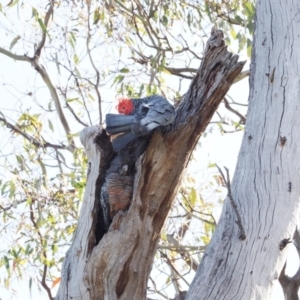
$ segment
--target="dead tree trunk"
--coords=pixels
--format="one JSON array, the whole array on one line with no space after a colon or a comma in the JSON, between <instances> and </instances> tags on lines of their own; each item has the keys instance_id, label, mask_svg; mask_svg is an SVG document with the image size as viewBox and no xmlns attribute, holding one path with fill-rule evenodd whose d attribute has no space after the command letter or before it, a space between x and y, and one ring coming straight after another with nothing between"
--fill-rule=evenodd
<instances>
[{"instance_id":1,"label":"dead tree trunk","mask_svg":"<svg viewBox=\"0 0 300 300\"><path fill-rule=\"evenodd\" d=\"M300 119L299 115L300 99L299 71L300 67L300 37L300 1L279 1L263 0L257 2L257 10L251 69L249 107L245 132L231 189L234 202L241 217L245 232L246 240L239 239L239 229L236 223L237 217L227 196L219 223L210 244L207 248L187 296L187 300L197 299L200 294L202 300L215 299L229 300L270 299L274 281L278 279L286 258L286 251L283 246L287 238L292 238L299 218L300 173Z\"/></svg>"},{"instance_id":2,"label":"dead tree trunk","mask_svg":"<svg viewBox=\"0 0 300 300\"><path fill-rule=\"evenodd\" d=\"M160 232L171 206L193 149L216 109L236 77L243 68L244 63L238 62L238 56L233 56L224 45L222 32L218 30L213 30L205 51L201 65L188 91L177 109L175 122L171 131L167 134L155 133L145 154L141 156L136 164L136 171L132 201L129 210L124 213L118 213L110 227L109 232L105 234L97 245L97 212L98 204L95 200L97 195L97 184L109 159L111 145L99 127L91 127L82 132L81 138L87 152L90 168L84 199L74 240L64 260L61 284L56 299L105 299L109 300L120 299L146 299L146 293L147 283ZM95 145L94 140L98 136L99 143Z\"/></svg>"}]
</instances>

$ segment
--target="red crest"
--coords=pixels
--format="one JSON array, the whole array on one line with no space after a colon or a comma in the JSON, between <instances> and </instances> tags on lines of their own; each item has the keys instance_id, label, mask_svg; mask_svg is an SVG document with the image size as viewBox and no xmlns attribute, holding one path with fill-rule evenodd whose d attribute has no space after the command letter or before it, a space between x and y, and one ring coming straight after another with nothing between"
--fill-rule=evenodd
<instances>
[{"instance_id":1,"label":"red crest","mask_svg":"<svg viewBox=\"0 0 300 300\"><path fill-rule=\"evenodd\" d=\"M118 113L128 115L132 114L134 111L134 106L133 101L129 98L122 96L121 96L116 99L119 101L119 102L116 107Z\"/></svg>"}]
</instances>

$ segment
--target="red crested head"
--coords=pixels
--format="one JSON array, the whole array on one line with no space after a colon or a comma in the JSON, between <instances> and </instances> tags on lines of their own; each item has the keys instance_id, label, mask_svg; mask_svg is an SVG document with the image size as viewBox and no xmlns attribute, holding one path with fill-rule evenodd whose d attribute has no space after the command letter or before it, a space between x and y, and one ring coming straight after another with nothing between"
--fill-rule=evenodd
<instances>
[{"instance_id":1,"label":"red crested head","mask_svg":"<svg viewBox=\"0 0 300 300\"><path fill-rule=\"evenodd\" d=\"M133 101L129 98L122 96L117 98L119 102L117 106L116 106L118 113L128 115L133 114L134 110L134 106Z\"/></svg>"}]
</instances>

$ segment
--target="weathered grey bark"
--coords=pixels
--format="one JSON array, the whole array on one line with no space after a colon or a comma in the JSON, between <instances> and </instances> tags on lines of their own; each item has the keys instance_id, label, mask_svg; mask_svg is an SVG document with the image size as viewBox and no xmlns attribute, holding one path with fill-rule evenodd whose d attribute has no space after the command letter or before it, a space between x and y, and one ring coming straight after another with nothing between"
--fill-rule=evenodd
<instances>
[{"instance_id":1,"label":"weathered grey bark","mask_svg":"<svg viewBox=\"0 0 300 300\"><path fill-rule=\"evenodd\" d=\"M171 206L193 149L216 109L228 90L232 83L243 68L244 63L238 62L238 56L233 56L224 45L222 32L214 29L208 42L201 65L187 93L177 109L177 113L175 123L170 133L163 135L155 133L146 152L138 161L136 165L137 171L135 178L133 198L129 210L124 213L118 213L114 219L109 232L103 236L98 245L95 244L97 218L95 198L96 185L100 167L105 163L105 143L99 146L93 142L101 129L97 127L86 129L82 133L81 138L86 149L91 168L89 174L83 203L76 233L73 243L66 256L63 267L61 284L56 299L105 299L109 300L120 299L145 299L148 279L160 232Z\"/></svg>"},{"instance_id":2,"label":"weathered grey bark","mask_svg":"<svg viewBox=\"0 0 300 300\"><path fill-rule=\"evenodd\" d=\"M298 262L299 266L297 272L291 277L285 274L286 264L287 263L285 263L279 277L279 281L282 287L284 295L285 300L299 300L298 292L300 285L300 265ZM299 260L300 258L300 233L298 229L296 229L294 235L293 240L289 240L289 239L284 240L281 245L280 244L282 250L289 244L293 243L295 245L298 255Z\"/></svg>"},{"instance_id":3,"label":"weathered grey bark","mask_svg":"<svg viewBox=\"0 0 300 300\"><path fill-rule=\"evenodd\" d=\"M243 241L238 238L238 227L235 223L236 218L229 200L226 199L218 226L200 264L199 268L187 296L187 300L198 299L200 294L202 300L215 299L225 300L270 299L273 284L278 278L286 258L286 249L280 250L281 241L287 238L292 238L299 218L300 173L300 119L299 115L300 95L299 73L300 69L300 1L280 1L262 0L257 2L257 14L251 67L249 109L245 132L231 189L233 198L241 215L247 238Z\"/></svg>"}]
</instances>

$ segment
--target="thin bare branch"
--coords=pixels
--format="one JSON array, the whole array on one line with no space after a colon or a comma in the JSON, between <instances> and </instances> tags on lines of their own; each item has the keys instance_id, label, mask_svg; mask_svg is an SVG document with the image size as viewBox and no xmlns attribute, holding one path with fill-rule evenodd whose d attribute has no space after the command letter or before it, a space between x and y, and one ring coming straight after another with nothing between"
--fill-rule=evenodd
<instances>
[{"instance_id":1,"label":"thin bare branch","mask_svg":"<svg viewBox=\"0 0 300 300\"><path fill-rule=\"evenodd\" d=\"M46 262L47 260L47 254L45 249L44 248L42 249L42 253L44 260L44 265L42 277L41 284L46 291L50 300L54 300L54 299L52 295L51 290L47 284L46 281L46 277L48 269ZM44 246L44 239L39 229L39 227L35 220L33 203L35 202L33 200L30 204L30 219L39 237L41 247L45 247Z\"/></svg>"},{"instance_id":2,"label":"thin bare branch","mask_svg":"<svg viewBox=\"0 0 300 300\"><path fill-rule=\"evenodd\" d=\"M95 90L97 96L98 102L99 119L99 123L102 124L103 123L102 108L102 100L100 92L98 86L99 88L100 80L100 74L98 70L95 65L94 61L92 57L90 48L89 47L90 42L91 38L91 34L90 19L90 5L87 5L88 9L88 26L86 42L86 47L89 59L92 66L96 74L96 83L94 84L92 84Z\"/></svg>"},{"instance_id":3,"label":"thin bare branch","mask_svg":"<svg viewBox=\"0 0 300 300\"><path fill-rule=\"evenodd\" d=\"M158 294L164 298L166 299L170 299L168 297L158 290L156 286L156 282L153 280L151 276L150 275L150 280L153 285L154 289L154 292ZM152 298L151 300L153 300Z\"/></svg>"},{"instance_id":4,"label":"thin bare branch","mask_svg":"<svg viewBox=\"0 0 300 300\"><path fill-rule=\"evenodd\" d=\"M81 120L73 109L72 107L67 100L67 97L66 92L65 92L60 88L58 88L58 89L63 96L64 96L65 100L66 107L67 107L75 119L81 124L86 127L89 126L89 125L85 123Z\"/></svg>"},{"instance_id":5,"label":"thin bare branch","mask_svg":"<svg viewBox=\"0 0 300 300\"><path fill-rule=\"evenodd\" d=\"M36 57L40 57L41 52L45 44L46 40L46 36L47 32L42 31L42 36L41 40L38 45L34 55ZM44 24L46 28L48 27L48 23L51 15L53 15L53 10L54 2L55 1L51 0L49 4L49 7L47 12L46 13L44 20Z\"/></svg>"},{"instance_id":6,"label":"thin bare branch","mask_svg":"<svg viewBox=\"0 0 300 300\"><path fill-rule=\"evenodd\" d=\"M233 83L234 84L240 81L246 77L249 76L250 72L249 68L248 70L242 71L236 78Z\"/></svg>"},{"instance_id":7,"label":"thin bare branch","mask_svg":"<svg viewBox=\"0 0 300 300\"><path fill-rule=\"evenodd\" d=\"M198 56L195 52L190 49L187 42L182 35L182 34L179 35L181 38L185 43L186 44L186 48L188 48L188 51L196 58L200 60L202 60L202 57Z\"/></svg>"},{"instance_id":8,"label":"thin bare branch","mask_svg":"<svg viewBox=\"0 0 300 300\"><path fill-rule=\"evenodd\" d=\"M179 252L181 256L187 264L189 266L195 271L197 271L198 265L199 265L197 261L193 258L188 255L187 254L185 250L183 249L184 250ZM173 244L176 247L180 248L181 246L178 240L171 235L168 234L167 237L168 242ZM205 251L206 246L199 246L197 250Z\"/></svg>"},{"instance_id":9,"label":"thin bare branch","mask_svg":"<svg viewBox=\"0 0 300 300\"><path fill-rule=\"evenodd\" d=\"M212 214L205 213L194 209L194 208L187 197L183 194L185 193L181 193L182 197L186 198L185 199L185 202L188 204L191 211L188 211L186 207L181 203L179 201L179 205L186 211L186 214L208 224L213 225L211 226L216 226L216 221ZM205 219L194 214L192 213L196 213L208 216L212 218L213 220L214 221L210 221L206 219ZM181 217L183 217L182 215Z\"/></svg>"},{"instance_id":10,"label":"thin bare branch","mask_svg":"<svg viewBox=\"0 0 300 300\"><path fill-rule=\"evenodd\" d=\"M237 217L237 221L236 222L240 230L240 232L239 239L244 240L246 237L245 231L243 226L242 223L241 217L238 211L237 206L233 198L231 191L231 187L229 174L229 170L225 167L227 178L226 179L221 169L217 164L216 166L218 170L221 175L224 182L224 186L228 187L227 188L228 193L227 195L229 199L235 213Z\"/></svg>"},{"instance_id":11,"label":"thin bare branch","mask_svg":"<svg viewBox=\"0 0 300 300\"><path fill-rule=\"evenodd\" d=\"M189 72L196 73L197 70L192 68L173 68L165 67L165 69L173 75L174 75L184 78L189 79L193 79L194 76L192 76L181 74L184 72Z\"/></svg>"},{"instance_id":12,"label":"thin bare branch","mask_svg":"<svg viewBox=\"0 0 300 300\"><path fill-rule=\"evenodd\" d=\"M244 116L240 113L231 107L226 97L224 97L223 101L226 109L235 114L240 118L240 122L241 124L245 124L246 123L246 119L245 116Z\"/></svg>"},{"instance_id":13,"label":"thin bare branch","mask_svg":"<svg viewBox=\"0 0 300 300\"><path fill-rule=\"evenodd\" d=\"M192 219L192 215L189 214L188 213L184 222L183 221L179 229L177 234L178 238L182 240L185 236L190 227L190 224Z\"/></svg>"},{"instance_id":14,"label":"thin bare branch","mask_svg":"<svg viewBox=\"0 0 300 300\"><path fill-rule=\"evenodd\" d=\"M186 245L172 246L158 245L157 249L163 249L175 251L180 252L198 251L204 251L206 248L206 246L188 246Z\"/></svg>"},{"instance_id":15,"label":"thin bare branch","mask_svg":"<svg viewBox=\"0 0 300 300\"><path fill-rule=\"evenodd\" d=\"M159 251L161 256L164 258L165 258L166 262L169 266L174 272L178 277L177 279L176 276L172 276L175 278L173 278L173 282L177 281L179 278L182 279L189 287L189 284L186 279L182 276L175 267L173 262L172 261L168 256L168 255L164 253L161 251Z\"/></svg>"},{"instance_id":16,"label":"thin bare branch","mask_svg":"<svg viewBox=\"0 0 300 300\"><path fill-rule=\"evenodd\" d=\"M9 51L4 49L5 48L0 47L0 53L1 53L13 59L18 61L22 61L31 62L31 58L27 57L29 56L23 55L19 55L13 54L13 53Z\"/></svg>"},{"instance_id":17,"label":"thin bare branch","mask_svg":"<svg viewBox=\"0 0 300 300\"><path fill-rule=\"evenodd\" d=\"M62 145L53 144L45 141L41 142L29 135L25 132L21 130L16 126L7 121L2 112L0 112L0 115L2 115L2 117L0 117L0 121L4 123L6 127L17 133L21 135L31 143L37 148L45 148L62 149L66 149L70 150L68 147L62 144Z\"/></svg>"},{"instance_id":18,"label":"thin bare branch","mask_svg":"<svg viewBox=\"0 0 300 300\"><path fill-rule=\"evenodd\" d=\"M3 211L8 211L12 208L14 208L19 204L23 203L27 201L27 199L23 199L23 200L14 201L13 203L9 205L4 207L5 206L0 205L0 213L5 212Z\"/></svg>"},{"instance_id":19,"label":"thin bare branch","mask_svg":"<svg viewBox=\"0 0 300 300\"><path fill-rule=\"evenodd\" d=\"M80 120L80 119L73 109L70 104L66 101L65 103L67 108L68 108L71 113L76 120L81 124L86 127L89 126L89 125Z\"/></svg>"},{"instance_id":20,"label":"thin bare branch","mask_svg":"<svg viewBox=\"0 0 300 300\"><path fill-rule=\"evenodd\" d=\"M216 226L216 222L214 220L213 222L205 219L190 212L181 204L179 205L184 208L186 212L186 215L190 216L201 221L211 225L214 226ZM194 209L192 210L196 212L198 212L194 210ZM198 213L200 213L199 211Z\"/></svg>"},{"instance_id":21,"label":"thin bare branch","mask_svg":"<svg viewBox=\"0 0 300 300\"><path fill-rule=\"evenodd\" d=\"M71 135L71 131L66 118L62 109L57 91L52 82L46 69L40 64L38 60L33 60L32 63L37 72L39 73L44 81L44 82L48 88L52 97L58 116L62 124L67 136L67 138L70 144L68 147L72 151L74 151L76 147L75 142Z\"/></svg>"},{"instance_id":22,"label":"thin bare branch","mask_svg":"<svg viewBox=\"0 0 300 300\"><path fill-rule=\"evenodd\" d=\"M90 125L92 125L92 123L90 115L86 102L84 94L82 90L81 85L79 81L78 77L74 72L74 71L59 62L57 62L58 64L67 70L70 74L69 78L73 77L74 80L77 88L82 100L84 107L89 119ZM72 114L78 122L85 126L89 126L79 119L79 118L67 102L67 97L66 90L64 93L63 90L60 88L59 87L60 92L64 95L67 108L71 111ZM68 60L68 61L71 67L71 63L69 59ZM90 84L91 84L91 82L87 80Z\"/></svg>"}]
</instances>

